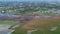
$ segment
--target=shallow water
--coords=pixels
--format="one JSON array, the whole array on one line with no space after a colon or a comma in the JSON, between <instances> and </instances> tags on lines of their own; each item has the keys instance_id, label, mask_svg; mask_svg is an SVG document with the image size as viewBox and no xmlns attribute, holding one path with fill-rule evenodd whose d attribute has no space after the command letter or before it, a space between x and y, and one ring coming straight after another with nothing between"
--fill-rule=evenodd
<instances>
[{"instance_id":1,"label":"shallow water","mask_svg":"<svg viewBox=\"0 0 60 34\"><path fill-rule=\"evenodd\" d=\"M2 24L1 24L0 27L0 34L11 34L14 30L7 29L11 26L10 25Z\"/></svg>"},{"instance_id":2,"label":"shallow water","mask_svg":"<svg viewBox=\"0 0 60 34\"><path fill-rule=\"evenodd\" d=\"M10 30L2 30L4 31L0 31L0 34L10 34L14 31Z\"/></svg>"}]
</instances>

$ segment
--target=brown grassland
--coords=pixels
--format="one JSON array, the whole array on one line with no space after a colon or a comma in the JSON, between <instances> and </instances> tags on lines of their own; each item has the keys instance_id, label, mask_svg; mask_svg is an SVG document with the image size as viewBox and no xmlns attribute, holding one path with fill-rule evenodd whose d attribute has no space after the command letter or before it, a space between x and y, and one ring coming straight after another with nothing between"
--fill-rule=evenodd
<instances>
[{"instance_id":1,"label":"brown grassland","mask_svg":"<svg viewBox=\"0 0 60 34\"><path fill-rule=\"evenodd\" d=\"M60 23L60 16L55 16L51 18L34 18L32 20L29 21L27 21L27 24L24 25L23 27L19 28L24 30L41 30L42 32L43 30L49 30L51 27L54 27L54 26L60 26L59 22ZM59 25L57 25L58 23ZM57 24L56 24L57 23Z\"/></svg>"}]
</instances>

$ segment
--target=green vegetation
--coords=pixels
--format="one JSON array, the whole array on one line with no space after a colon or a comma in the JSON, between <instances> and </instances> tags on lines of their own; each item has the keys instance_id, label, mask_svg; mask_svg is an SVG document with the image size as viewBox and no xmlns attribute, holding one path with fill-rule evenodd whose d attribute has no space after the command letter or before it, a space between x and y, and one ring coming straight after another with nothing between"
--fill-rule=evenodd
<instances>
[{"instance_id":1,"label":"green vegetation","mask_svg":"<svg viewBox=\"0 0 60 34\"><path fill-rule=\"evenodd\" d=\"M27 31L25 30L16 29L12 34L27 34Z\"/></svg>"},{"instance_id":2,"label":"green vegetation","mask_svg":"<svg viewBox=\"0 0 60 34\"><path fill-rule=\"evenodd\" d=\"M52 20L48 21L56 26L59 26L60 28L60 21L58 21L54 20L56 21Z\"/></svg>"},{"instance_id":3,"label":"green vegetation","mask_svg":"<svg viewBox=\"0 0 60 34\"><path fill-rule=\"evenodd\" d=\"M60 28L56 29L58 30L52 31L37 31L31 33L33 34L60 34Z\"/></svg>"},{"instance_id":4,"label":"green vegetation","mask_svg":"<svg viewBox=\"0 0 60 34\"><path fill-rule=\"evenodd\" d=\"M5 20L0 20L0 24L5 24L12 25L16 23L13 21L6 20L4 21Z\"/></svg>"},{"instance_id":5,"label":"green vegetation","mask_svg":"<svg viewBox=\"0 0 60 34\"><path fill-rule=\"evenodd\" d=\"M16 29L15 27L15 31L11 34L27 34L27 30L21 30L20 27L22 27L25 23L26 22L21 22L17 24L19 25Z\"/></svg>"},{"instance_id":6,"label":"green vegetation","mask_svg":"<svg viewBox=\"0 0 60 34\"><path fill-rule=\"evenodd\" d=\"M30 10L20 11L18 12L21 14L26 14L24 15L31 14L34 12L35 12L35 10L29 9ZM17 12L17 14L18 14L18 13Z\"/></svg>"}]
</instances>

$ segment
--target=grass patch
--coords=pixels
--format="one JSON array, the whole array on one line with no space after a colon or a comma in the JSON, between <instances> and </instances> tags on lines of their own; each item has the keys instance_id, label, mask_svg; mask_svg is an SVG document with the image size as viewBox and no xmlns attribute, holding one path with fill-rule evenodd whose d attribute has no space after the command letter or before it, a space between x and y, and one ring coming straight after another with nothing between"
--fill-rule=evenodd
<instances>
[{"instance_id":1,"label":"grass patch","mask_svg":"<svg viewBox=\"0 0 60 34\"><path fill-rule=\"evenodd\" d=\"M57 20L53 21L55 20L50 20L48 21L56 26L60 26L60 21L55 21Z\"/></svg>"},{"instance_id":2,"label":"grass patch","mask_svg":"<svg viewBox=\"0 0 60 34\"><path fill-rule=\"evenodd\" d=\"M23 30L17 29L11 34L27 34L27 30Z\"/></svg>"},{"instance_id":3,"label":"grass patch","mask_svg":"<svg viewBox=\"0 0 60 34\"><path fill-rule=\"evenodd\" d=\"M0 24L5 24L12 25L16 23L14 21L4 20L6 21L0 20Z\"/></svg>"}]
</instances>

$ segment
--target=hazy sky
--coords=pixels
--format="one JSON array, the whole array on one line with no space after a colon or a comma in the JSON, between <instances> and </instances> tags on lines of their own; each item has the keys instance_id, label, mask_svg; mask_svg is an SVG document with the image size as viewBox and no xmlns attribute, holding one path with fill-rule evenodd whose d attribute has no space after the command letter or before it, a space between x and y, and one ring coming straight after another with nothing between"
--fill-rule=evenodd
<instances>
[{"instance_id":1,"label":"hazy sky","mask_svg":"<svg viewBox=\"0 0 60 34\"><path fill-rule=\"evenodd\" d=\"M0 0L1 1L56 1L54 0Z\"/></svg>"},{"instance_id":2,"label":"hazy sky","mask_svg":"<svg viewBox=\"0 0 60 34\"><path fill-rule=\"evenodd\" d=\"M49 1L47 2L56 1L60 1L60 0L0 0L1 1Z\"/></svg>"}]
</instances>

